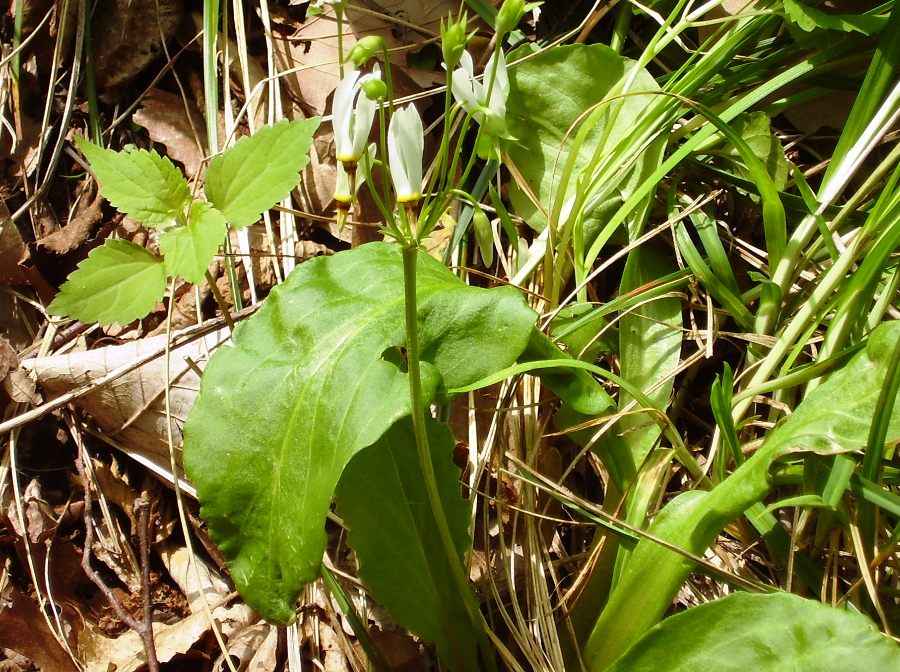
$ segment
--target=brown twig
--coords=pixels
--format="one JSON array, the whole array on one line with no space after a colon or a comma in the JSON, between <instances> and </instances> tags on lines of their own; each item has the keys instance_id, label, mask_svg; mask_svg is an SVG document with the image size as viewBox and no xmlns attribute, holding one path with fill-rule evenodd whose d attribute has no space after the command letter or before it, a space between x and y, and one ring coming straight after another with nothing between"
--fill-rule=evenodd
<instances>
[{"instance_id":1,"label":"brown twig","mask_svg":"<svg viewBox=\"0 0 900 672\"><path fill-rule=\"evenodd\" d=\"M125 611L121 603L90 565L91 548L93 541L92 507L90 485L85 466L86 455L82 444L75 463L83 484L84 500L85 541L81 565L84 572L103 594L119 619L139 635L143 643L149 672L159 672L160 668L156 653L150 616L149 573L149 545L147 541L146 525L148 518L148 507L143 499L136 500L135 505L140 511L141 565L142 574L141 585L144 607L143 621L139 622Z\"/></svg>"}]
</instances>

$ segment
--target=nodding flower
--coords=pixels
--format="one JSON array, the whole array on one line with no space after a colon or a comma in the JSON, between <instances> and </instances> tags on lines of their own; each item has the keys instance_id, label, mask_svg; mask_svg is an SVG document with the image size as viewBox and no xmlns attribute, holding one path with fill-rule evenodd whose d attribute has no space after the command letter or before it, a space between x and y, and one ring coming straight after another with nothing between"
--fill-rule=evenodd
<instances>
[{"instance_id":1,"label":"nodding flower","mask_svg":"<svg viewBox=\"0 0 900 672\"><path fill-rule=\"evenodd\" d=\"M502 52L491 56L486 65L483 83L475 78L473 58L466 50L460 55L459 66L451 73L451 89L454 97L464 110L472 115L476 122L490 127L503 131L506 111L506 101L509 90L509 82L505 58Z\"/></svg>"},{"instance_id":2,"label":"nodding flower","mask_svg":"<svg viewBox=\"0 0 900 672\"><path fill-rule=\"evenodd\" d=\"M410 104L405 108L397 108L390 121L388 133L388 155L391 174L395 189L397 203L413 203L422 199L422 166L424 146L424 131L422 121L414 105Z\"/></svg>"},{"instance_id":3,"label":"nodding flower","mask_svg":"<svg viewBox=\"0 0 900 672\"><path fill-rule=\"evenodd\" d=\"M353 70L341 80L334 93L332 121L337 160L345 164L356 164L366 150L367 142L378 103L368 97L361 88L367 81L380 80L381 74L377 64L371 73L363 75L357 70Z\"/></svg>"},{"instance_id":4,"label":"nodding flower","mask_svg":"<svg viewBox=\"0 0 900 672\"><path fill-rule=\"evenodd\" d=\"M354 170L351 175L344 167L343 162L338 162L337 169L336 182L333 197L336 202L338 209L348 210L354 201L359 190L369 177L368 170L374 162L376 151L376 145L372 142L368 147L368 161L360 161L358 165L363 170Z\"/></svg>"}]
</instances>

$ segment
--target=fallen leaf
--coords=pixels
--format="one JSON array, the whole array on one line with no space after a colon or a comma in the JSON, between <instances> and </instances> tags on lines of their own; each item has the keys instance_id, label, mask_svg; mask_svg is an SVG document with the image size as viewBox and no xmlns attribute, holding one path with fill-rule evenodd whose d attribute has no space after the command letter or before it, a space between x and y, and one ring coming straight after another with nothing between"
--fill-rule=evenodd
<instances>
[{"instance_id":1,"label":"fallen leaf","mask_svg":"<svg viewBox=\"0 0 900 672\"><path fill-rule=\"evenodd\" d=\"M45 672L77 672L78 668L73 662L51 632L37 605L28 597L7 582L0 596L0 647L8 648L28 658L36 664Z\"/></svg>"},{"instance_id":2,"label":"fallen leaf","mask_svg":"<svg viewBox=\"0 0 900 672\"><path fill-rule=\"evenodd\" d=\"M194 101L185 99L178 95L159 89L154 89L142 99L142 106L133 114L133 120L145 128L153 141L165 145L168 157L183 164L187 176L195 178L199 177L203 158L207 153L205 135L205 123L201 114Z\"/></svg>"},{"instance_id":3,"label":"fallen leaf","mask_svg":"<svg viewBox=\"0 0 900 672\"><path fill-rule=\"evenodd\" d=\"M16 225L12 220L10 213L4 202L0 202L0 285L27 284L27 277L20 264L29 258L27 248Z\"/></svg>"},{"instance_id":4,"label":"fallen leaf","mask_svg":"<svg viewBox=\"0 0 900 672\"><path fill-rule=\"evenodd\" d=\"M65 226L38 241L38 245L56 254L66 254L80 247L89 237L102 220L102 205L104 200L98 192L90 203L71 218Z\"/></svg>"},{"instance_id":5,"label":"fallen leaf","mask_svg":"<svg viewBox=\"0 0 900 672\"><path fill-rule=\"evenodd\" d=\"M88 414L114 445L167 480L172 482L165 408L166 362L164 357L158 357L133 371L76 399L74 403ZM167 336L163 335L124 344L69 354L22 360L21 367L34 375L48 398L55 397L103 377L112 371L149 353L162 350ZM195 400L199 386L199 372L204 367L208 353L230 338L228 329L221 329L203 338L173 349L170 355L172 429L177 461L180 465L181 428Z\"/></svg>"},{"instance_id":6,"label":"fallen leaf","mask_svg":"<svg viewBox=\"0 0 900 672\"><path fill-rule=\"evenodd\" d=\"M182 16L183 4L180 0L114 0L103 4L103 11L96 11L93 18L93 53L96 82L99 89L107 91L128 81L143 71L149 63L163 54L162 45L173 36Z\"/></svg>"},{"instance_id":7,"label":"fallen leaf","mask_svg":"<svg viewBox=\"0 0 900 672\"><path fill-rule=\"evenodd\" d=\"M133 672L146 666L144 646L137 632L130 630L115 638L105 636L94 626L86 625L78 637L78 653L85 672L108 672L112 669L116 672ZM171 625L153 623L153 633L157 656L160 663L166 663L177 655L186 653L210 627L205 613L197 613Z\"/></svg>"}]
</instances>

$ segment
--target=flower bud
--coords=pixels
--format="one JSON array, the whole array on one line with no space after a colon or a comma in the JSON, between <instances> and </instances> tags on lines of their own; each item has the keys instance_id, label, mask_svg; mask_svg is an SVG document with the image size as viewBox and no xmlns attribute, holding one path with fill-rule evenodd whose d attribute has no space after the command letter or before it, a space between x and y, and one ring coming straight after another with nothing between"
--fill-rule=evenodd
<instances>
[{"instance_id":1,"label":"flower bud","mask_svg":"<svg viewBox=\"0 0 900 672\"><path fill-rule=\"evenodd\" d=\"M370 59L382 51L384 47L384 40L381 36L375 35L369 35L359 40L354 46L349 53L348 60L352 61L355 67L359 68Z\"/></svg>"},{"instance_id":2,"label":"flower bud","mask_svg":"<svg viewBox=\"0 0 900 672\"><path fill-rule=\"evenodd\" d=\"M384 99L387 94L387 85L380 79L370 79L362 83L361 88L365 95L369 100L376 101Z\"/></svg>"},{"instance_id":3,"label":"flower bud","mask_svg":"<svg viewBox=\"0 0 900 672\"><path fill-rule=\"evenodd\" d=\"M477 205L473 209L473 215L472 220L475 237L478 249L485 266L490 267L493 262L493 254L494 246L492 225L488 217L481 207Z\"/></svg>"},{"instance_id":4,"label":"flower bud","mask_svg":"<svg viewBox=\"0 0 900 672\"><path fill-rule=\"evenodd\" d=\"M452 71L459 62L462 54L465 50L468 42L468 36L466 32L467 17L464 12L455 22L451 22L448 18L447 24L442 18L440 28L442 44L442 50L445 66L448 72Z\"/></svg>"},{"instance_id":5,"label":"flower bud","mask_svg":"<svg viewBox=\"0 0 900 672\"><path fill-rule=\"evenodd\" d=\"M505 0L497 15L495 25L495 30L498 35L505 35L516 28L524 15L525 11L525 4L524 0Z\"/></svg>"}]
</instances>

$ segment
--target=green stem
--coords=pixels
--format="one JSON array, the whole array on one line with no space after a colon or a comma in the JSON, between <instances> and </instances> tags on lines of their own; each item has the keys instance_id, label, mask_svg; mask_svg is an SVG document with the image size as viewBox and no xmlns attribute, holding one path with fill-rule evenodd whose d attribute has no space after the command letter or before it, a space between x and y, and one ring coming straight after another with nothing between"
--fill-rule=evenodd
<instances>
[{"instance_id":1,"label":"green stem","mask_svg":"<svg viewBox=\"0 0 900 672\"><path fill-rule=\"evenodd\" d=\"M408 373L412 408L412 419L419 461L430 506L439 535L453 575L453 580L465 605L470 622L479 638L478 643L486 669L494 669L493 656L485 634L483 619L467 579L464 568L454 543L440 497L429 446L425 423L425 404L422 391L419 361L420 355L418 338L416 274L418 251L418 245L413 237L402 241L402 254L404 275Z\"/></svg>"}]
</instances>

